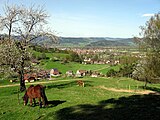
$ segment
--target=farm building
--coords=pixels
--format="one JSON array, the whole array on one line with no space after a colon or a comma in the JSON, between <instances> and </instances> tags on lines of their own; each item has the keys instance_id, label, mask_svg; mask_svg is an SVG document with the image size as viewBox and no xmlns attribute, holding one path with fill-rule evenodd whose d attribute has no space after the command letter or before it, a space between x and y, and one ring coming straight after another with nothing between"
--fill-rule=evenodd
<instances>
[{"instance_id":1,"label":"farm building","mask_svg":"<svg viewBox=\"0 0 160 120\"><path fill-rule=\"evenodd\" d=\"M86 76L87 71L85 70L77 70L76 75L76 77L81 77Z\"/></svg>"},{"instance_id":2,"label":"farm building","mask_svg":"<svg viewBox=\"0 0 160 120\"><path fill-rule=\"evenodd\" d=\"M72 70L70 70L66 72L66 76L69 77L75 76L74 75L74 74Z\"/></svg>"},{"instance_id":3,"label":"farm building","mask_svg":"<svg viewBox=\"0 0 160 120\"><path fill-rule=\"evenodd\" d=\"M40 79L50 78L49 77L49 75L50 71L44 70L40 70L37 74L37 78Z\"/></svg>"},{"instance_id":4,"label":"farm building","mask_svg":"<svg viewBox=\"0 0 160 120\"><path fill-rule=\"evenodd\" d=\"M32 74L24 74L24 76L23 80L26 82L33 82L37 79L37 75L34 73Z\"/></svg>"},{"instance_id":5,"label":"farm building","mask_svg":"<svg viewBox=\"0 0 160 120\"><path fill-rule=\"evenodd\" d=\"M57 68L54 68L50 70L50 79L51 77L52 76L56 77L61 75L60 74L60 73Z\"/></svg>"},{"instance_id":6,"label":"farm building","mask_svg":"<svg viewBox=\"0 0 160 120\"><path fill-rule=\"evenodd\" d=\"M91 77L97 77L101 74L99 72L95 71L91 74Z\"/></svg>"}]
</instances>

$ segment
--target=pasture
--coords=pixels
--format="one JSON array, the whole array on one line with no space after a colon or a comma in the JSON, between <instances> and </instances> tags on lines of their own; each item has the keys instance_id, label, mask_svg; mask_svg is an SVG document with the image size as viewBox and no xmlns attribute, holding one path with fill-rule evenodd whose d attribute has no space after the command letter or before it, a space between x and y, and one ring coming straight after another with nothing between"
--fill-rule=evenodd
<instances>
[{"instance_id":1,"label":"pasture","mask_svg":"<svg viewBox=\"0 0 160 120\"><path fill-rule=\"evenodd\" d=\"M114 120L128 120L147 119L158 120L160 117L160 95L154 95L155 93L160 92L160 84L149 84L148 90L143 90L142 87L145 84L142 82L136 81L129 78L95 78L85 77L83 78L77 78L73 79L69 78L59 78L54 80L46 81L39 81L39 83L46 86L46 94L49 101L48 107L44 108L39 108L39 106L32 107L28 105L26 106L23 105L22 97L24 93L17 94L19 87L17 83L13 84L9 83L15 86L6 86L6 83L0 83L0 119L5 120L15 119L18 120L30 120L28 119L34 120L38 119L43 120ZM77 86L76 80L83 80L85 83L85 87ZM27 83L27 88L31 84L38 84L38 82L33 83ZM18 99L18 94L19 96L20 101Z\"/></svg>"},{"instance_id":2,"label":"pasture","mask_svg":"<svg viewBox=\"0 0 160 120\"><path fill-rule=\"evenodd\" d=\"M113 69L117 71L119 70L120 66L121 65L111 66L108 64L102 65L104 64L98 64L100 65L94 64L82 64L74 62L70 62L65 64L61 64L61 62L57 61L58 62L46 61L42 61L45 63L41 66L39 67L41 67L48 70L49 69L56 68L61 72L63 73L61 74L65 74L67 72L65 71L72 70L75 74L77 70L88 70L97 71L105 75L108 71L109 69Z\"/></svg>"},{"instance_id":3,"label":"pasture","mask_svg":"<svg viewBox=\"0 0 160 120\"><path fill-rule=\"evenodd\" d=\"M121 65L112 66L109 64L82 64L76 62L72 62L64 63L61 61L64 59L68 56L69 56L69 54L63 53L44 53L46 54L46 57L50 58L47 60L45 59L41 60L39 65L36 66L39 68L40 68L48 70L55 68L56 68L63 74L64 74L67 72L65 71L72 70L75 74L77 70L88 70L97 71L105 75L108 71L109 69L113 69L117 71L118 71ZM43 53L34 51L32 52L36 55L34 56L39 56ZM60 60L55 61L49 60L55 57L59 59Z\"/></svg>"}]
</instances>

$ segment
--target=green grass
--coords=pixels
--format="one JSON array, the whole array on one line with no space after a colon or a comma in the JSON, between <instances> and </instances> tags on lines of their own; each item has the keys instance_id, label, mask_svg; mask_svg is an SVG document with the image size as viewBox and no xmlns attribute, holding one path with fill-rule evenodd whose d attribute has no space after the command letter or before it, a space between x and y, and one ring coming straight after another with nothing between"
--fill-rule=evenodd
<instances>
[{"instance_id":1,"label":"green grass","mask_svg":"<svg viewBox=\"0 0 160 120\"><path fill-rule=\"evenodd\" d=\"M86 77L84 78L77 78L75 79L67 78L60 80L60 78L52 81L47 81L51 83L43 83L43 85L46 85L46 93L48 100L52 103L48 107L39 109L39 106L32 107L28 106L24 106L21 98L24 94L24 92L19 95L20 100L20 104L18 104L17 93L19 86L12 87L0 88L0 119L5 120L15 119L18 120L38 119L43 120L86 120L84 119L91 120L105 120L108 118L109 120L116 119L139 119L137 118L144 119L146 116L150 118L149 114L150 115L154 115L154 119L156 120L157 116L159 117L158 111L159 109L159 96L150 95L137 95L134 93L115 92L102 89L97 86L104 86L108 88L129 89L126 86L130 85L132 90L136 89L137 84L142 91L141 85L142 87L145 83L126 78L94 78ZM76 85L76 80L80 79L85 81L85 87L80 87ZM149 87L151 88L155 88L159 91L160 84L150 84ZM122 116L123 113L123 118Z\"/></svg>"},{"instance_id":2,"label":"green grass","mask_svg":"<svg viewBox=\"0 0 160 120\"><path fill-rule=\"evenodd\" d=\"M45 53L46 55L46 57L53 58L53 57L64 58L70 54L62 53ZM42 53L41 52L33 51L33 53L37 56L41 55Z\"/></svg>"},{"instance_id":3,"label":"green grass","mask_svg":"<svg viewBox=\"0 0 160 120\"><path fill-rule=\"evenodd\" d=\"M105 65L101 64L102 65L92 64L87 64L87 65L74 62L71 62L63 64L61 61L57 61L45 60L41 60L41 62L39 66L40 68L49 69L56 68L64 74L65 73L67 72L65 71L71 70L75 72L78 70L87 70L98 71L103 74L105 75L109 69L113 69L117 71L118 71L120 67L119 65L115 66L111 66L106 64ZM47 57L52 58L56 57L57 58L60 60L62 60L66 58L68 55L69 57L69 54L61 53L45 53ZM33 51L36 56L39 56L41 53L42 55L42 53L34 51Z\"/></svg>"},{"instance_id":4,"label":"green grass","mask_svg":"<svg viewBox=\"0 0 160 120\"><path fill-rule=\"evenodd\" d=\"M2 85L9 84L9 80L5 80L1 78L0 81L0 85Z\"/></svg>"},{"instance_id":5,"label":"green grass","mask_svg":"<svg viewBox=\"0 0 160 120\"><path fill-rule=\"evenodd\" d=\"M63 64L60 62L59 61L57 62L47 61L49 62L43 62L45 63L43 67L46 69L50 69L55 68L59 69L59 71L63 72L61 73L66 73L66 71L71 70L73 70L75 72L78 70L89 70L96 71L100 69L100 70L104 68L108 68L110 66L108 65L100 65L90 64L84 65L86 64L81 64L73 62L68 62L70 63Z\"/></svg>"},{"instance_id":6,"label":"green grass","mask_svg":"<svg viewBox=\"0 0 160 120\"><path fill-rule=\"evenodd\" d=\"M110 69L114 69L115 71L119 71L119 69L121 65L112 66L108 65L105 66L107 67L98 71L105 75Z\"/></svg>"},{"instance_id":7,"label":"green grass","mask_svg":"<svg viewBox=\"0 0 160 120\"><path fill-rule=\"evenodd\" d=\"M119 70L119 66L114 66L110 67L112 66L105 64L107 65L101 65L91 64L87 64L87 65L74 62L71 62L63 64L61 61L56 61L54 62L50 60L41 60L40 67L46 69L50 69L55 68L59 69L62 73L66 73L66 71L71 70L73 70L75 72L80 69L85 70L99 71L100 73L105 74L106 74L108 70L112 68L113 69L118 71ZM69 54L61 53L45 53L47 57L51 58L56 57L60 59L58 60L64 60L62 59L67 58L65 57L70 55ZM33 51L36 56L39 56L41 53L42 55L42 53L34 51Z\"/></svg>"}]
</instances>

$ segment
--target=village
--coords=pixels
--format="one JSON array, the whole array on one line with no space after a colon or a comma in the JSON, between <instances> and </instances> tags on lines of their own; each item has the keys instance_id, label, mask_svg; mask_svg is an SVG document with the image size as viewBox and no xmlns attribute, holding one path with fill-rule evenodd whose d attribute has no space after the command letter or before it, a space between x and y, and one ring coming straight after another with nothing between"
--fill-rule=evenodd
<instances>
[{"instance_id":1,"label":"village","mask_svg":"<svg viewBox=\"0 0 160 120\"><path fill-rule=\"evenodd\" d=\"M83 56L83 58L80 64L85 65L101 65L114 66L126 64L129 64L141 58L143 54L138 52L130 52L129 50L125 49L125 51L120 50L115 48L113 49L109 48L109 49L100 48L96 49L84 49L76 48L70 49L60 48L61 52L57 53L59 54L63 53L64 50L72 51L80 56ZM106 74L102 74L101 72L94 70L77 69L76 71L70 70L69 69L65 71L61 72L61 68L54 68L54 65L53 68L45 70L41 69L36 69L31 71L27 70L30 68L26 67L25 69L24 80L26 82L32 82L44 79L51 80L54 78L61 77L66 77L79 78L87 76L94 77L107 77ZM39 60L35 58L31 60L33 66L39 66L39 65L43 60L44 59ZM10 82L15 82L18 80L16 79L14 80L10 80ZM123 58L123 56L128 56L126 55L130 56L127 58ZM54 53L50 53L53 54L54 57ZM59 62L63 64L65 63ZM48 61L52 62L51 60ZM55 62L54 60L53 62ZM67 64L66 62L65 64ZM102 68L103 70L103 67Z\"/></svg>"},{"instance_id":2,"label":"village","mask_svg":"<svg viewBox=\"0 0 160 120\"><path fill-rule=\"evenodd\" d=\"M55 80L51 78L56 78L61 76L68 77L72 77L72 78L74 77L81 78L85 76L97 77L101 75L102 76L99 72L95 71L91 72L93 71L81 70L77 70L77 71L75 74L72 70L66 71L66 74L64 75L62 75L60 71L58 69L54 68L54 69L49 70L51 71L45 70L40 71L37 73L30 73L24 74L24 81L27 82L31 82L38 81L42 79L51 80ZM17 82L17 80L10 80L10 82Z\"/></svg>"}]
</instances>

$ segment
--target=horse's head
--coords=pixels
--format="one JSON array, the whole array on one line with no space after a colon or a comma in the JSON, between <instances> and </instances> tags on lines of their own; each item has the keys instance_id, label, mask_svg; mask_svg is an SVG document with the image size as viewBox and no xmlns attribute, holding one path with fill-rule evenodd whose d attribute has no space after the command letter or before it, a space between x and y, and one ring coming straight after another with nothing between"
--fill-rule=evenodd
<instances>
[{"instance_id":1,"label":"horse's head","mask_svg":"<svg viewBox=\"0 0 160 120\"><path fill-rule=\"evenodd\" d=\"M28 95L26 93L22 98L25 106L26 104L27 106L28 100Z\"/></svg>"}]
</instances>

